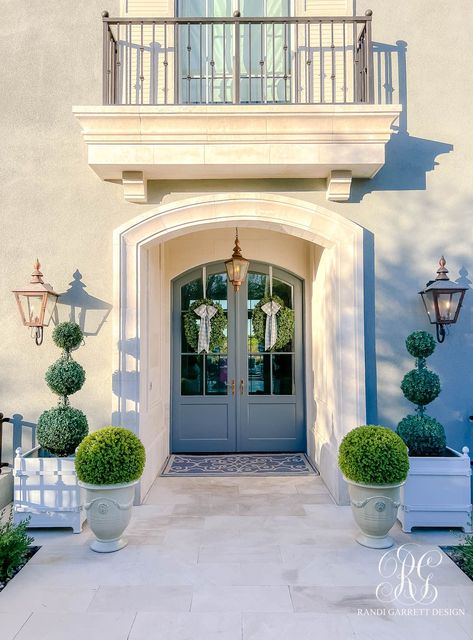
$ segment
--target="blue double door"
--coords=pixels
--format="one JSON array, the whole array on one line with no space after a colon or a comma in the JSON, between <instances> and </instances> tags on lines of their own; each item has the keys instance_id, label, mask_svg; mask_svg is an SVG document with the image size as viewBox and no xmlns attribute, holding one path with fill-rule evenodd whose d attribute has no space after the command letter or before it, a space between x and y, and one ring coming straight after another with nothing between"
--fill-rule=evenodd
<instances>
[{"instance_id":1,"label":"blue double door","mask_svg":"<svg viewBox=\"0 0 473 640\"><path fill-rule=\"evenodd\" d=\"M302 298L302 284L299 279L271 265L252 263L246 281L236 294L228 280L223 263L207 265L179 277L173 284L173 306L171 444L174 453L240 452L282 452L305 451L306 441L304 412ZM284 301L285 306L294 310L294 333L292 339L278 351L265 349L265 343L255 335L252 321L253 311L262 298L271 293ZM190 307L205 296L224 309L226 321L223 340L212 351L198 353L198 345L189 343L186 337L185 322ZM196 314L197 329L201 322Z\"/></svg>"}]
</instances>

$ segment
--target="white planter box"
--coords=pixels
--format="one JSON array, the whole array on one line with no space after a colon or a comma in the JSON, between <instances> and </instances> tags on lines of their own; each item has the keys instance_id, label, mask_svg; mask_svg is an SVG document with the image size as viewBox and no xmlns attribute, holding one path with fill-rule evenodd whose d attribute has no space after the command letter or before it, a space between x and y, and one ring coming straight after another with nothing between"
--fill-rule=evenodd
<instances>
[{"instance_id":1,"label":"white planter box","mask_svg":"<svg viewBox=\"0 0 473 640\"><path fill-rule=\"evenodd\" d=\"M472 532L471 517L472 513L470 480L471 474L471 467L468 447L463 447L463 454L449 448L450 455L441 457L409 457L410 469L406 482L401 489L401 505L398 511L398 516L404 532L411 532L412 527L457 527L462 528L464 532Z\"/></svg>"},{"instance_id":2,"label":"white planter box","mask_svg":"<svg viewBox=\"0 0 473 640\"><path fill-rule=\"evenodd\" d=\"M75 533L80 533L86 517L83 507L83 492L78 483L74 463L74 458L38 457L40 447L36 447L23 454L20 448L16 449L16 456L14 462L14 494L13 521L17 523L30 516L29 528L53 527L64 528L71 527Z\"/></svg>"}]
</instances>

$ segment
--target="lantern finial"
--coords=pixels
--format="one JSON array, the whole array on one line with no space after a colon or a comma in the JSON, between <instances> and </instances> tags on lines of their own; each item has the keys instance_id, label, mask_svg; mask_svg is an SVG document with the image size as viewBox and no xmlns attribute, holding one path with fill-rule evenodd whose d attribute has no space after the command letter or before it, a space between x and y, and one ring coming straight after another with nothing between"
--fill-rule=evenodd
<instances>
[{"instance_id":1,"label":"lantern finial","mask_svg":"<svg viewBox=\"0 0 473 640\"><path fill-rule=\"evenodd\" d=\"M232 257L241 257L242 253L241 252L241 248L239 244L238 229L239 228L236 228L235 247L234 245L233 253Z\"/></svg>"},{"instance_id":2,"label":"lantern finial","mask_svg":"<svg viewBox=\"0 0 473 640\"><path fill-rule=\"evenodd\" d=\"M446 267L446 261L444 256L442 255L439 261L439 268L437 271L437 276L436 280L449 280L448 275L447 277L448 271Z\"/></svg>"},{"instance_id":3,"label":"lantern finial","mask_svg":"<svg viewBox=\"0 0 473 640\"><path fill-rule=\"evenodd\" d=\"M33 272L31 275L31 279L30 283L33 284L40 283L38 284L43 284L43 275L40 269L41 266L38 258L37 257L35 263L33 267Z\"/></svg>"}]
</instances>

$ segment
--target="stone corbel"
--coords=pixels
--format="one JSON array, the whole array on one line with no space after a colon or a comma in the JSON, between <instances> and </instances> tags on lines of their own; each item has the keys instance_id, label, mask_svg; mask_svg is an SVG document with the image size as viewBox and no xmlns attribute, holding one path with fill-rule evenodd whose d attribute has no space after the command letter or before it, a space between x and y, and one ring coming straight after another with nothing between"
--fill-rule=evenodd
<instances>
[{"instance_id":1,"label":"stone corbel","mask_svg":"<svg viewBox=\"0 0 473 640\"><path fill-rule=\"evenodd\" d=\"M122 171L122 180L124 197L128 202L137 203L147 203L147 180L142 171Z\"/></svg>"},{"instance_id":2,"label":"stone corbel","mask_svg":"<svg viewBox=\"0 0 473 640\"><path fill-rule=\"evenodd\" d=\"M346 170L332 170L327 178L327 189L326 196L327 200L340 202L349 201L352 178L352 171Z\"/></svg>"}]
</instances>

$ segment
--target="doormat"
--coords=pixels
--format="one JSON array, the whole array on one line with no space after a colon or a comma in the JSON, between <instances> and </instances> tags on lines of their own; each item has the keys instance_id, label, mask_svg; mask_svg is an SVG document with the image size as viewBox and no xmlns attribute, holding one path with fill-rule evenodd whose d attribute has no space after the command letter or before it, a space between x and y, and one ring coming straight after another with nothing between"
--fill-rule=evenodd
<instances>
[{"instance_id":1,"label":"doormat","mask_svg":"<svg viewBox=\"0 0 473 640\"><path fill-rule=\"evenodd\" d=\"M311 464L305 454L301 453L279 454L220 454L206 455L174 454L170 455L161 474L163 476L249 476L258 475L262 476L307 475L319 475L318 471Z\"/></svg>"}]
</instances>

